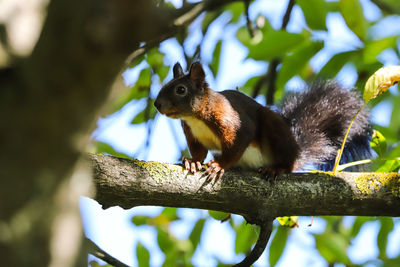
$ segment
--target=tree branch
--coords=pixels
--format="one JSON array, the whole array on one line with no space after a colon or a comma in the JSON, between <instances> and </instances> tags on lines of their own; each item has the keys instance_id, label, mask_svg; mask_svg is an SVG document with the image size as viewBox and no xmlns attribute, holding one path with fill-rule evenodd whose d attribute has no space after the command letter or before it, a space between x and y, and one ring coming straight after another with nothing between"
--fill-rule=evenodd
<instances>
[{"instance_id":1,"label":"tree branch","mask_svg":"<svg viewBox=\"0 0 400 267\"><path fill-rule=\"evenodd\" d=\"M257 172L232 170L225 173L223 178L214 184L206 183L201 173L190 175L180 166L168 164L124 159L101 155L89 155L94 174L94 180L97 190L95 199L105 208L117 206L127 209L137 206L146 205L153 205L217 210L245 216L248 221L260 225L269 218L281 216L340 215L369 216L400 216L400 175L396 173L356 173L342 172L335 175L321 172L307 173L296 173L279 176L274 182L263 179Z\"/></svg>"},{"instance_id":2,"label":"tree branch","mask_svg":"<svg viewBox=\"0 0 400 267\"><path fill-rule=\"evenodd\" d=\"M113 257L103 250L98 246L91 240L87 238L85 238L85 241L88 245L89 249L89 253L98 258L111 265L115 267L130 267L117 259Z\"/></svg>"}]
</instances>

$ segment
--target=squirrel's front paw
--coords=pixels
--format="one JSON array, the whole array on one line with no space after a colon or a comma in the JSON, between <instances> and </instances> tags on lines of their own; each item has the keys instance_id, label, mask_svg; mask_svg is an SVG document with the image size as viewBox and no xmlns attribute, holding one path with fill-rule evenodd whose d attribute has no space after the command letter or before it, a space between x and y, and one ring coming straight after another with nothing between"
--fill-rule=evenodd
<instances>
[{"instance_id":1,"label":"squirrel's front paw","mask_svg":"<svg viewBox=\"0 0 400 267\"><path fill-rule=\"evenodd\" d=\"M208 168L206 171L207 176L208 174L208 178L206 179L212 180L216 179L216 180L220 179L223 175L225 171L224 168L221 167L220 163L214 160L212 160L207 163Z\"/></svg>"},{"instance_id":2,"label":"squirrel's front paw","mask_svg":"<svg viewBox=\"0 0 400 267\"><path fill-rule=\"evenodd\" d=\"M185 158L183 159L183 163L184 165L186 170L188 170L193 174L197 171L203 170L202 169L202 165L200 161L192 160L194 159Z\"/></svg>"}]
</instances>

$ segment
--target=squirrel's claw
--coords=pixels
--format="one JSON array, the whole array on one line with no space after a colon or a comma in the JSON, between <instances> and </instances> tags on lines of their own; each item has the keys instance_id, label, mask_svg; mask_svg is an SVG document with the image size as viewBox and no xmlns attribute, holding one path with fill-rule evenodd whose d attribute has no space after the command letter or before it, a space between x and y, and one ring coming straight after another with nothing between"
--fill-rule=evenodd
<instances>
[{"instance_id":1,"label":"squirrel's claw","mask_svg":"<svg viewBox=\"0 0 400 267\"><path fill-rule=\"evenodd\" d=\"M184 158L183 161L184 166L186 170L189 170L193 175L196 171L200 171L202 169L202 165L200 161L196 161L192 159L186 158Z\"/></svg>"},{"instance_id":2,"label":"squirrel's claw","mask_svg":"<svg viewBox=\"0 0 400 267\"><path fill-rule=\"evenodd\" d=\"M207 163L208 168L206 171L207 176L208 174L207 180L211 181L215 180L219 180L223 175L225 171L224 168L221 167L219 163L214 160L211 160L211 161Z\"/></svg>"}]
</instances>

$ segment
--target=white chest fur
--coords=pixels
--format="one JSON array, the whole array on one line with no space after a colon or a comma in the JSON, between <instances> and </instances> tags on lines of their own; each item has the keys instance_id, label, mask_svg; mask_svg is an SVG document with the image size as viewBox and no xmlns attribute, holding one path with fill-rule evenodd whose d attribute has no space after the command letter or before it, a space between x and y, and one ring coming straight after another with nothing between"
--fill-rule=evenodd
<instances>
[{"instance_id":1,"label":"white chest fur","mask_svg":"<svg viewBox=\"0 0 400 267\"><path fill-rule=\"evenodd\" d=\"M243 168L256 169L260 168L261 167L270 166L271 162L268 157L265 157L261 152L259 148L251 145L247 147L247 148L240 159L235 165Z\"/></svg>"},{"instance_id":2,"label":"white chest fur","mask_svg":"<svg viewBox=\"0 0 400 267\"><path fill-rule=\"evenodd\" d=\"M221 150L221 143L219 139L209 127L202 121L193 117L186 117L182 118L190 128L193 135L203 146L210 150Z\"/></svg>"}]
</instances>

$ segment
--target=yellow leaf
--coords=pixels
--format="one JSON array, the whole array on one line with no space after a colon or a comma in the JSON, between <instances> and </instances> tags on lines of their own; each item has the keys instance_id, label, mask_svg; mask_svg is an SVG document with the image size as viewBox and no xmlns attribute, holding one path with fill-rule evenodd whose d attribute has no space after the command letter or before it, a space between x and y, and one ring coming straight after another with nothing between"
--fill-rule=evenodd
<instances>
[{"instance_id":1,"label":"yellow leaf","mask_svg":"<svg viewBox=\"0 0 400 267\"><path fill-rule=\"evenodd\" d=\"M386 91L395 84L400 81L400 66L390 66L381 68L374 73L368 80L365 86L363 99L367 102L376 97L382 93Z\"/></svg>"},{"instance_id":2,"label":"yellow leaf","mask_svg":"<svg viewBox=\"0 0 400 267\"><path fill-rule=\"evenodd\" d=\"M277 219L282 226L291 227L289 228L294 228L298 227L298 216L291 216L289 217L277 217Z\"/></svg>"}]
</instances>

